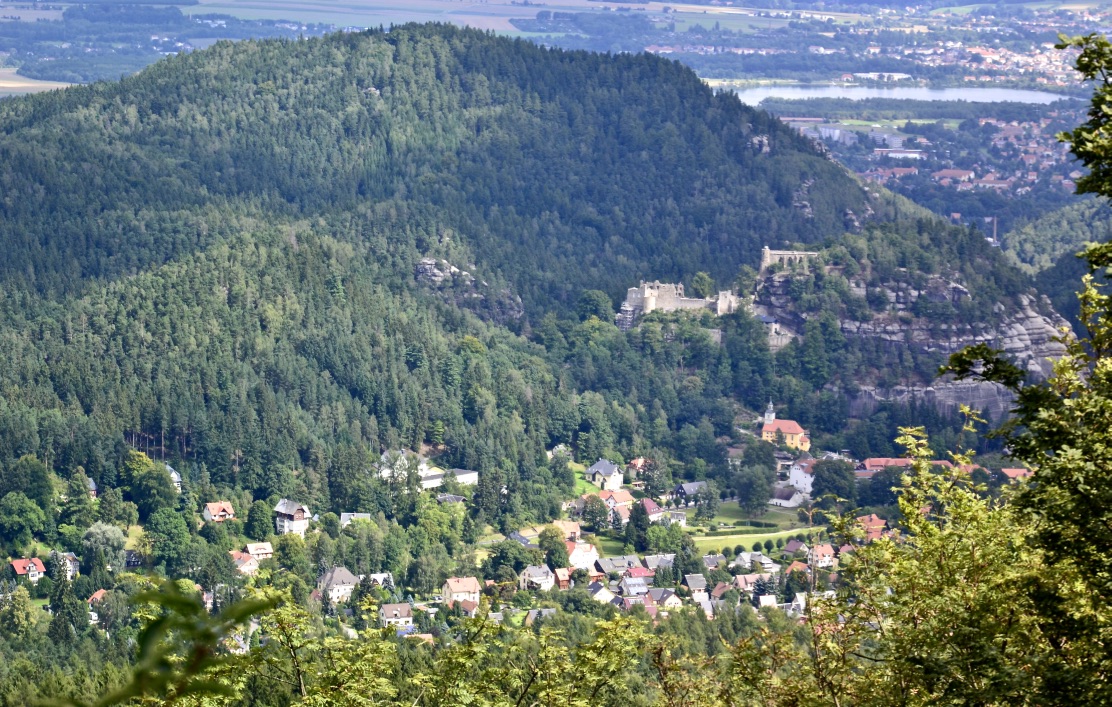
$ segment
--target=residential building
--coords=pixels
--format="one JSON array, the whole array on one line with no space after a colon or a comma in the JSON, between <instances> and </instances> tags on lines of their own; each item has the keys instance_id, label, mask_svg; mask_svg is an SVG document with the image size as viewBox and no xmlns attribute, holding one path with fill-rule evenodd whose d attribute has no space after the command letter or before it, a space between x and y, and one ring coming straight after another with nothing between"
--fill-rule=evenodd
<instances>
[{"instance_id":1,"label":"residential building","mask_svg":"<svg viewBox=\"0 0 1112 707\"><path fill-rule=\"evenodd\" d=\"M523 569L519 577L519 589L524 590L550 591L555 585L556 577L552 570L546 565L537 565L535 566L528 566Z\"/></svg>"},{"instance_id":2,"label":"residential building","mask_svg":"<svg viewBox=\"0 0 1112 707\"><path fill-rule=\"evenodd\" d=\"M588 594L595 600L605 604L610 604L616 596L602 582L595 582L588 586Z\"/></svg>"},{"instance_id":3,"label":"residential building","mask_svg":"<svg viewBox=\"0 0 1112 707\"><path fill-rule=\"evenodd\" d=\"M666 588L650 588L648 594L656 605L665 610L675 610L682 607L682 601L673 589Z\"/></svg>"},{"instance_id":4,"label":"residential building","mask_svg":"<svg viewBox=\"0 0 1112 707\"><path fill-rule=\"evenodd\" d=\"M814 472L813 467L817 460L805 453L799 460L792 464L789 473L788 484L803 494L809 496L812 491Z\"/></svg>"},{"instance_id":5,"label":"residential building","mask_svg":"<svg viewBox=\"0 0 1112 707\"><path fill-rule=\"evenodd\" d=\"M622 470L615 464L608 460L600 458L597 462L587 469L585 474L586 480L604 490L618 491L622 485L624 477Z\"/></svg>"},{"instance_id":6,"label":"residential building","mask_svg":"<svg viewBox=\"0 0 1112 707\"><path fill-rule=\"evenodd\" d=\"M371 514L367 513L347 512L340 513L340 524L341 528L345 528L351 524L352 522L357 520L370 522L372 519Z\"/></svg>"},{"instance_id":7,"label":"residential building","mask_svg":"<svg viewBox=\"0 0 1112 707\"><path fill-rule=\"evenodd\" d=\"M683 581L684 586L688 587L693 593L697 591L706 591L707 587L707 582L703 574L690 574L684 576Z\"/></svg>"},{"instance_id":8,"label":"residential building","mask_svg":"<svg viewBox=\"0 0 1112 707\"><path fill-rule=\"evenodd\" d=\"M326 593L331 601L335 603L347 601L353 593L355 586L359 584L360 580L346 568L342 566L334 566L322 576L318 583L318 588L322 593Z\"/></svg>"},{"instance_id":9,"label":"residential building","mask_svg":"<svg viewBox=\"0 0 1112 707\"><path fill-rule=\"evenodd\" d=\"M259 561L249 553L235 550L231 550L229 553L238 571L245 576L252 576L257 573L259 566Z\"/></svg>"},{"instance_id":10,"label":"residential building","mask_svg":"<svg viewBox=\"0 0 1112 707\"><path fill-rule=\"evenodd\" d=\"M581 539L582 535L581 525L578 522L569 520L553 520L550 524L562 533L566 541L577 542Z\"/></svg>"},{"instance_id":11,"label":"residential building","mask_svg":"<svg viewBox=\"0 0 1112 707\"><path fill-rule=\"evenodd\" d=\"M31 584L37 584L46 574L46 569L44 564L41 559L37 558L11 560L10 564L14 570L17 578L26 578Z\"/></svg>"},{"instance_id":12,"label":"residential building","mask_svg":"<svg viewBox=\"0 0 1112 707\"><path fill-rule=\"evenodd\" d=\"M882 537L887 525L887 520L878 517L875 513L866 516L856 517L856 523L864 529L866 542L871 542Z\"/></svg>"},{"instance_id":13,"label":"residential building","mask_svg":"<svg viewBox=\"0 0 1112 707\"><path fill-rule=\"evenodd\" d=\"M808 561L814 567L821 569L833 567L835 563L835 551L831 544L822 543L814 546L808 554Z\"/></svg>"},{"instance_id":14,"label":"residential building","mask_svg":"<svg viewBox=\"0 0 1112 707\"><path fill-rule=\"evenodd\" d=\"M380 622L383 627L409 627L413 625L413 619L412 606L408 603L399 603L395 604L383 604L380 611Z\"/></svg>"},{"instance_id":15,"label":"residential building","mask_svg":"<svg viewBox=\"0 0 1112 707\"><path fill-rule=\"evenodd\" d=\"M804 503L806 498L801 492L791 485L786 486L777 486L773 488L772 494L768 502L771 505L788 508L794 508L798 507Z\"/></svg>"},{"instance_id":16,"label":"residential building","mask_svg":"<svg viewBox=\"0 0 1112 707\"><path fill-rule=\"evenodd\" d=\"M599 559L599 555L598 551L592 544L585 542L577 542L567 541L566 545L568 552L570 566L575 569L583 569L588 571L594 567Z\"/></svg>"},{"instance_id":17,"label":"residential building","mask_svg":"<svg viewBox=\"0 0 1112 707\"><path fill-rule=\"evenodd\" d=\"M648 593L649 586L644 577L627 577L620 580L618 585L621 591L624 596L641 596Z\"/></svg>"},{"instance_id":18,"label":"residential building","mask_svg":"<svg viewBox=\"0 0 1112 707\"><path fill-rule=\"evenodd\" d=\"M1029 469L1021 468L1005 468L1001 470L1001 474L1013 482L1018 481L1019 479L1031 477L1032 473Z\"/></svg>"},{"instance_id":19,"label":"residential building","mask_svg":"<svg viewBox=\"0 0 1112 707\"><path fill-rule=\"evenodd\" d=\"M80 560L74 553L70 552L60 553L56 551L51 551L50 558L61 560L69 581L72 581L80 573Z\"/></svg>"},{"instance_id":20,"label":"residential building","mask_svg":"<svg viewBox=\"0 0 1112 707\"><path fill-rule=\"evenodd\" d=\"M673 491L673 495L678 499L685 501L694 501L699 492L706 487L706 481L697 481L678 484Z\"/></svg>"},{"instance_id":21,"label":"residential building","mask_svg":"<svg viewBox=\"0 0 1112 707\"><path fill-rule=\"evenodd\" d=\"M250 543L246 545L246 552L258 561L262 561L273 557L273 548L271 542L262 542L260 543Z\"/></svg>"},{"instance_id":22,"label":"residential building","mask_svg":"<svg viewBox=\"0 0 1112 707\"><path fill-rule=\"evenodd\" d=\"M308 529L311 518L311 514L308 507L286 499L281 499L274 509L277 534L281 535L293 533L303 537Z\"/></svg>"},{"instance_id":23,"label":"residential building","mask_svg":"<svg viewBox=\"0 0 1112 707\"><path fill-rule=\"evenodd\" d=\"M565 568L561 567L554 570L555 580L556 581L555 586L559 591L566 591L570 590L573 584L571 577L572 568Z\"/></svg>"},{"instance_id":24,"label":"residential building","mask_svg":"<svg viewBox=\"0 0 1112 707\"><path fill-rule=\"evenodd\" d=\"M783 549L784 553L789 555L793 555L797 552L809 553L809 549L805 542L795 538L791 538L785 545Z\"/></svg>"},{"instance_id":25,"label":"residential building","mask_svg":"<svg viewBox=\"0 0 1112 707\"><path fill-rule=\"evenodd\" d=\"M222 523L226 521L235 519L235 513L232 504L228 501L217 501L219 502L206 503L202 511L202 516L205 522Z\"/></svg>"},{"instance_id":26,"label":"residential building","mask_svg":"<svg viewBox=\"0 0 1112 707\"><path fill-rule=\"evenodd\" d=\"M804 429L794 420L777 420L774 407L771 400L765 414L761 434L763 440L775 444L782 438L786 446L804 451L810 451L810 441Z\"/></svg>"},{"instance_id":27,"label":"residential building","mask_svg":"<svg viewBox=\"0 0 1112 707\"><path fill-rule=\"evenodd\" d=\"M674 566L675 553L668 554L648 555L644 557L644 564L646 568L654 571L661 567L670 568Z\"/></svg>"},{"instance_id":28,"label":"residential building","mask_svg":"<svg viewBox=\"0 0 1112 707\"><path fill-rule=\"evenodd\" d=\"M702 556L703 563L707 570L722 569L726 569L727 558L721 554L710 554Z\"/></svg>"},{"instance_id":29,"label":"residential building","mask_svg":"<svg viewBox=\"0 0 1112 707\"><path fill-rule=\"evenodd\" d=\"M599 571L607 575L612 573L620 575L630 568L642 566L639 558L635 555L630 555L626 556L620 556L601 558L596 562Z\"/></svg>"},{"instance_id":30,"label":"residential building","mask_svg":"<svg viewBox=\"0 0 1112 707\"><path fill-rule=\"evenodd\" d=\"M90 498L95 499L97 498L98 488L96 483L92 478L87 478L86 481L88 491Z\"/></svg>"},{"instance_id":31,"label":"residential building","mask_svg":"<svg viewBox=\"0 0 1112 707\"><path fill-rule=\"evenodd\" d=\"M730 565L730 567L737 567L743 571L749 571L755 564L760 567L763 573L773 573L778 571L779 567L772 559L759 552L742 552L737 555L735 559Z\"/></svg>"},{"instance_id":32,"label":"residential building","mask_svg":"<svg viewBox=\"0 0 1112 707\"><path fill-rule=\"evenodd\" d=\"M467 499L463 496L445 493L443 494L438 494L436 499L439 504L464 503Z\"/></svg>"},{"instance_id":33,"label":"residential building","mask_svg":"<svg viewBox=\"0 0 1112 707\"><path fill-rule=\"evenodd\" d=\"M473 577L449 577L443 586L442 591L442 596L446 602L468 601L478 604L481 592L481 588L478 580Z\"/></svg>"},{"instance_id":34,"label":"residential building","mask_svg":"<svg viewBox=\"0 0 1112 707\"><path fill-rule=\"evenodd\" d=\"M166 465L171 481L177 492L180 493L182 489L182 477L173 467Z\"/></svg>"},{"instance_id":35,"label":"residential building","mask_svg":"<svg viewBox=\"0 0 1112 707\"><path fill-rule=\"evenodd\" d=\"M648 517L650 522L660 522L664 516L665 512L653 499L646 497L638 501L644 508Z\"/></svg>"}]
</instances>

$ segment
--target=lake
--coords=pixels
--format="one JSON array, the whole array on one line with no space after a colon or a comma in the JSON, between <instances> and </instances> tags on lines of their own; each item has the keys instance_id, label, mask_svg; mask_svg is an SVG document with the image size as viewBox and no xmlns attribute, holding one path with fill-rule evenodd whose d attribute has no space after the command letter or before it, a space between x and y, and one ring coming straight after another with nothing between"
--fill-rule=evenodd
<instances>
[{"instance_id":1,"label":"lake","mask_svg":"<svg viewBox=\"0 0 1112 707\"><path fill-rule=\"evenodd\" d=\"M842 98L856 100L873 98L905 99L935 101L961 101L986 103L1013 102L1045 105L1069 97L1058 94L1040 91L1002 88L951 88L935 89L923 87L874 87L827 85L823 86L772 86L734 90L743 103L755 106L766 98L772 97L784 99L827 98Z\"/></svg>"}]
</instances>

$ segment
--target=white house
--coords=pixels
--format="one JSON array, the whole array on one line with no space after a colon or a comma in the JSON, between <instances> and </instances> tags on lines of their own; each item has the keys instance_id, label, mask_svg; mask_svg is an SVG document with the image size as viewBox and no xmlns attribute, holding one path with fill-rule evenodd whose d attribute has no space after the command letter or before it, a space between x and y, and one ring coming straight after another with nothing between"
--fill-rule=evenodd
<instances>
[{"instance_id":1,"label":"white house","mask_svg":"<svg viewBox=\"0 0 1112 707\"><path fill-rule=\"evenodd\" d=\"M318 583L318 589L327 594L330 600L334 603L343 602L349 600L360 579L342 566L335 566L322 576Z\"/></svg>"},{"instance_id":2,"label":"white house","mask_svg":"<svg viewBox=\"0 0 1112 707\"><path fill-rule=\"evenodd\" d=\"M33 584L37 584L46 574L46 569L44 564L40 558L31 558L29 559L20 559L12 560L10 563L18 577L25 577Z\"/></svg>"},{"instance_id":3,"label":"white house","mask_svg":"<svg viewBox=\"0 0 1112 707\"><path fill-rule=\"evenodd\" d=\"M808 553L808 560L810 565L817 568L827 568L833 566L835 561L835 552L832 545L823 543L814 545Z\"/></svg>"},{"instance_id":4,"label":"white house","mask_svg":"<svg viewBox=\"0 0 1112 707\"><path fill-rule=\"evenodd\" d=\"M531 590L548 591L552 589L555 584L556 579L554 574L550 568L545 565L539 565L535 566L529 566L523 569L519 579L519 586L521 590Z\"/></svg>"},{"instance_id":5,"label":"white house","mask_svg":"<svg viewBox=\"0 0 1112 707\"><path fill-rule=\"evenodd\" d=\"M587 481L597 486L601 489L606 490L616 491L620 489L623 483L624 475L621 469L615 464L608 460L600 458L597 462L587 469L585 475Z\"/></svg>"},{"instance_id":6,"label":"white house","mask_svg":"<svg viewBox=\"0 0 1112 707\"><path fill-rule=\"evenodd\" d=\"M789 485L787 486L778 486L773 488L772 495L767 503L779 507L794 508L803 504L806 498L802 493L793 486Z\"/></svg>"},{"instance_id":7,"label":"white house","mask_svg":"<svg viewBox=\"0 0 1112 707\"><path fill-rule=\"evenodd\" d=\"M569 566L574 568L589 571L593 568L600 557L597 548L590 543L566 541L566 545L569 557Z\"/></svg>"},{"instance_id":8,"label":"white house","mask_svg":"<svg viewBox=\"0 0 1112 707\"><path fill-rule=\"evenodd\" d=\"M217 501L219 502L206 503L202 513L203 518L205 522L221 523L226 521L235 519L235 513L232 504L228 501Z\"/></svg>"},{"instance_id":9,"label":"white house","mask_svg":"<svg viewBox=\"0 0 1112 707\"><path fill-rule=\"evenodd\" d=\"M790 469L788 483L802 494L809 496L812 492L813 480L813 466L816 460L807 455L793 463Z\"/></svg>"},{"instance_id":10,"label":"white house","mask_svg":"<svg viewBox=\"0 0 1112 707\"><path fill-rule=\"evenodd\" d=\"M739 567L743 572L748 572L751 566L755 563L761 567L762 572L767 573L777 572L780 568L772 559L759 552L743 552L738 554L734 561L730 565L730 567Z\"/></svg>"},{"instance_id":11,"label":"white house","mask_svg":"<svg viewBox=\"0 0 1112 707\"><path fill-rule=\"evenodd\" d=\"M444 602L470 601L478 604L481 590L479 582L475 577L449 577L443 586L442 591Z\"/></svg>"},{"instance_id":12,"label":"white house","mask_svg":"<svg viewBox=\"0 0 1112 707\"><path fill-rule=\"evenodd\" d=\"M272 558L274 553L273 548L270 542L263 542L261 543L247 543L246 548L247 554L259 561Z\"/></svg>"},{"instance_id":13,"label":"white house","mask_svg":"<svg viewBox=\"0 0 1112 707\"><path fill-rule=\"evenodd\" d=\"M413 625L412 605L406 603L401 603L397 604L384 604L381 609L380 614L380 622L383 627L399 626L400 627L408 627Z\"/></svg>"},{"instance_id":14,"label":"white house","mask_svg":"<svg viewBox=\"0 0 1112 707\"><path fill-rule=\"evenodd\" d=\"M279 535L294 533L303 537L308 529L311 517L311 513L308 507L286 499L281 499L274 509L275 515L276 530Z\"/></svg>"},{"instance_id":15,"label":"white house","mask_svg":"<svg viewBox=\"0 0 1112 707\"><path fill-rule=\"evenodd\" d=\"M166 465L171 481L178 493L180 493L182 489L182 477L173 467Z\"/></svg>"}]
</instances>

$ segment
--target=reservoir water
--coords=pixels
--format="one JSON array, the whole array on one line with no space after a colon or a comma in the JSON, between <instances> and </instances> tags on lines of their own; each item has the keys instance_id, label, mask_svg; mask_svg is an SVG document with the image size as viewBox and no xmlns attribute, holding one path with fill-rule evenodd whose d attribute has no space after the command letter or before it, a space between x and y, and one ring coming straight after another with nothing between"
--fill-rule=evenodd
<instances>
[{"instance_id":1,"label":"reservoir water","mask_svg":"<svg viewBox=\"0 0 1112 707\"><path fill-rule=\"evenodd\" d=\"M875 87L830 85L818 86L780 86L772 85L734 90L743 103L755 106L766 98L772 97L784 99L825 98L844 98L856 100L871 98L905 99L939 101L960 101L990 103L1003 102L1013 102L1046 105L1069 97L1058 94L1040 91L1003 88L979 88L967 87L935 89L923 87Z\"/></svg>"}]
</instances>

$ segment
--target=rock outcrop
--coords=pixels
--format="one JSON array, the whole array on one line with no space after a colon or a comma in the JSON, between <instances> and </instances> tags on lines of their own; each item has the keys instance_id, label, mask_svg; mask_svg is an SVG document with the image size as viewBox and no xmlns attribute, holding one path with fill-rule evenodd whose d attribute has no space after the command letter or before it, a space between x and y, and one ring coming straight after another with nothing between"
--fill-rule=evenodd
<instances>
[{"instance_id":1,"label":"rock outcrop","mask_svg":"<svg viewBox=\"0 0 1112 707\"><path fill-rule=\"evenodd\" d=\"M1045 379L1051 372L1053 361L1065 353L1065 346L1058 340L1069 323L1055 312L1045 297L1018 295L1010 306L999 303L993 308L994 316L987 321L959 322L957 316L948 319L944 316L921 316L933 307L957 307L971 295L962 284L940 277L931 277L917 289L905 285L866 289L864 282L849 279L851 293L860 297L868 296L871 302L888 300L887 311L875 313L865 321L845 316L839 318L840 329L847 339L869 340L875 348L892 352L893 359L906 350L937 354L940 363L947 356L973 344L984 343L1001 350L1038 380ZM1012 405L1012 395L996 384L943 379L903 381L900 385L886 385L878 380L856 379L857 391L850 395L851 414L866 414L880 402L926 402L943 409L955 409L961 404L985 411L997 419L1003 417ZM807 317L795 309L790 290L791 274L777 273L766 276L758 289L753 308L755 313L769 320L774 319L779 335L798 336L804 329Z\"/></svg>"},{"instance_id":2,"label":"rock outcrop","mask_svg":"<svg viewBox=\"0 0 1112 707\"><path fill-rule=\"evenodd\" d=\"M469 309L484 319L500 325L508 325L521 320L525 314L522 299L507 288L497 289L443 259L423 258L416 264L414 276L416 281L434 291L444 300L458 306Z\"/></svg>"}]
</instances>

